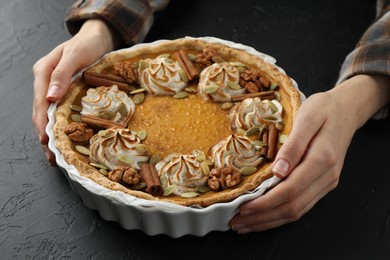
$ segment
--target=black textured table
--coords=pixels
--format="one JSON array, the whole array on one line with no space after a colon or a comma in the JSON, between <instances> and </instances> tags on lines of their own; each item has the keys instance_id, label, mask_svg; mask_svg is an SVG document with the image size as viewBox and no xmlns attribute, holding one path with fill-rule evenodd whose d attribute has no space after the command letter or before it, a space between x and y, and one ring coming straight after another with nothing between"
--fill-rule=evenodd
<instances>
[{"instance_id":1,"label":"black textured table","mask_svg":"<svg viewBox=\"0 0 390 260\"><path fill-rule=\"evenodd\" d=\"M81 199L73 194L66 179L59 169L48 166L31 122L33 87L32 65L55 46L69 37L63 22L66 11L73 1L53 0L1 0L0 17L0 235L0 259L234 259L390 259L390 121L371 121L358 131L348 152L338 187L322 200L308 213L297 222L264 232L240 235L232 231L222 232L212 232L203 237L186 236L176 239L164 235L148 236L140 231L123 230L119 224L106 221L96 212L85 207ZM374 17L375 6L372 0L330 0L308 1L269 0L213 1L206 0L188 1L179 0L173 2L156 23L145 41L150 41L163 38L172 39L185 36L213 36L242 43L275 57L288 74L297 81L301 89L307 96L331 88L336 80L341 63Z\"/></svg>"}]
</instances>

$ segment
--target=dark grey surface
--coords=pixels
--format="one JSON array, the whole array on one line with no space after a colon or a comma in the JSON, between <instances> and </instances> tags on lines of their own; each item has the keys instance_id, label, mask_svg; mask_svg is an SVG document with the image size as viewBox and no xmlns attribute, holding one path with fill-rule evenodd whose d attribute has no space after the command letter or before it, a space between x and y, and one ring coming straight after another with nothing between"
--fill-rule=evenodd
<instances>
[{"instance_id":1,"label":"dark grey surface","mask_svg":"<svg viewBox=\"0 0 390 260\"><path fill-rule=\"evenodd\" d=\"M73 1L53 0L0 0L0 214L0 259L181 259L185 258L250 259L390 259L390 168L389 164L390 142L390 121L370 122L357 132L348 153L339 186L321 201L307 214L297 222L265 232L239 236L232 231L224 232L212 232L204 237L185 236L176 240L162 235L151 237L139 231L126 231L117 224L103 220L97 212L88 209L78 197L73 194L63 174L58 169L48 166L31 122L33 87L32 64L69 36L63 22L66 11ZM299 1L267 0L216 1L199 0L195 1L175 1L157 23L145 41L163 38L171 39L186 36L214 36L243 43L275 57L288 74L297 81L301 89L307 96L319 91L324 91L333 86L342 61L374 17L374 1L364 0Z\"/></svg>"}]
</instances>

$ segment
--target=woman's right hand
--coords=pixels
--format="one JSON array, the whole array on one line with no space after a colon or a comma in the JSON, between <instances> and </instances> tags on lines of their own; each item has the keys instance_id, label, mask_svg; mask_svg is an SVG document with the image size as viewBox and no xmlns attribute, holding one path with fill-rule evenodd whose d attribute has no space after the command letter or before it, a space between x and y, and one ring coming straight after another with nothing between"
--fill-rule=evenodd
<instances>
[{"instance_id":1,"label":"woman's right hand","mask_svg":"<svg viewBox=\"0 0 390 260\"><path fill-rule=\"evenodd\" d=\"M32 120L35 127L41 144L51 165L56 165L54 155L49 150L47 146L48 142L48 137L46 134L45 129L48 122L47 113L50 102L54 102L60 100L66 93L69 88L72 77L79 71L95 62L106 53L112 51L115 46L115 36L113 32L103 21L96 19L92 19L85 22L78 33L74 37L58 46L45 56L36 62L33 67L34 79L34 100L33 105Z\"/></svg>"}]
</instances>

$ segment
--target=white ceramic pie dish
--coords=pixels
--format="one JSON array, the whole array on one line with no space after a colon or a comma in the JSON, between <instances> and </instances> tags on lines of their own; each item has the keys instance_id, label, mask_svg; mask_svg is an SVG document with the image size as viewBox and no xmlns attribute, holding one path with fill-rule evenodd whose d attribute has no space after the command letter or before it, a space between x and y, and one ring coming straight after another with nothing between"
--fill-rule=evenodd
<instances>
[{"instance_id":1,"label":"white ceramic pie dish","mask_svg":"<svg viewBox=\"0 0 390 260\"><path fill-rule=\"evenodd\" d=\"M167 202L151 201L135 197L118 191L114 191L99 185L90 179L85 177L81 176L76 168L65 161L60 151L56 148L53 127L55 123L55 113L58 105L53 103L49 108L48 113L49 122L47 126L46 131L49 137L49 149L55 154L57 164L69 181L72 191L81 197L85 205L91 209L98 210L103 219L110 221L117 221L124 229L131 230L140 230L149 235L165 234L172 237L179 237L187 235L203 236L212 231L225 231L230 228L228 224L231 219L238 211L238 207L244 202L253 199L262 195L265 191L274 186L281 180L276 177L273 177L264 182L254 191L243 195L230 202L214 204L205 208L186 207ZM265 61L275 65L276 60L269 56L258 52L252 48L247 46L211 37L203 37L202 40L222 43L231 47L245 50L264 59ZM137 48L145 44L140 44L130 48ZM157 44L164 40L155 42L146 44ZM292 83L297 87L296 81ZM301 93L303 100L305 96ZM123 50L119 50L115 52L120 52ZM284 73L282 69L278 69Z\"/></svg>"}]
</instances>

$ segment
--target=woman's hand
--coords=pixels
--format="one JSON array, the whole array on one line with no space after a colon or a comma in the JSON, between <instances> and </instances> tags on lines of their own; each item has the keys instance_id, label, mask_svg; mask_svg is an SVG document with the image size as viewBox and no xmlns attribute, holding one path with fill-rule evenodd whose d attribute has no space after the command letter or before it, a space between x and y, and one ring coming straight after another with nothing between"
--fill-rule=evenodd
<instances>
[{"instance_id":1,"label":"woman's hand","mask_svg":"<svg viewBox=\"0 0 390 260\"><path fill-rule=\"evenodd\" d=\"M265 195L243 204L239 209L239 213L230 222L231 228L239 233L245 233L265 230L298 220L303 215L309 210L323 197L337 186L346 153L355 132L362 125L380 108L390 100L390 81L388 77L378 76L358 75L346 81L328 92L312 95L303 103L296 116L293 128L287 141L279 151L273 167L274 174L285 179Z\"/></svg>"},{"instance_id":2,"label":"woman's hand","mask_svg":"<svg viewBox=\"0 0 390 260\"><path fill-rule=\"evenodd\" d=\"M104 54L114 49L114 44L115 36L102 20L92 19L85 22L80 30L74 37L58 46L47 55L42 58L34 64L33 69L35 79L34 82L34 96L32 120L35 127L41 144L51 165L55 165L55 160L54 156L49 150L47 146L48 140L45 130L48 121L47 116L47 112L50 102L57 101L63 97L69 88L71 80L74 74L98 60Z\"/></svg>"}]
</instances>

